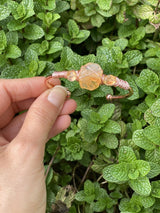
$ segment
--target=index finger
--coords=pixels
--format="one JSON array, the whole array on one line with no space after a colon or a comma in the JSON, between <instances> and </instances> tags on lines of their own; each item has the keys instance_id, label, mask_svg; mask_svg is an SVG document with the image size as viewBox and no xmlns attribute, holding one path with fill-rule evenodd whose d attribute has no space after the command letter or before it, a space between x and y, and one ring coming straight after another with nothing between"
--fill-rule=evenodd
<instances>
[{"instance_id":1,"label":"index finger","mask_svg":"<svg viewBox=\"0 0 160 213\"><path fill-rule=\"evenodd\" d=\"M0 115L9 107L12 102L15 102L32 98L38 97L41 93L47 89L47 87L45 84L45 77L32 77L34 78L15 79L0 79L0 95L1 99L0 108ZM55 80L55 85L58 84L59 84L59 80Z\"/></svg>"}]
</instances>

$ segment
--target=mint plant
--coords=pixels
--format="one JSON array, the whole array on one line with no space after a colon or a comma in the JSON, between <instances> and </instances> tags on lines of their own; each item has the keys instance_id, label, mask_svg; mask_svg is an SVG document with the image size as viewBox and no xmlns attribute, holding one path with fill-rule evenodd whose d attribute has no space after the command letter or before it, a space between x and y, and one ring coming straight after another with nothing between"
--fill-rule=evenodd
<instances>
[{"instance_id":1,"label":"mint plant","mask_svg":"<svg viewBox=\"0 0 160 213\"><path fill-rule=\"evenodd\" d=\"M118 212L125 213L160 213L160 100L160 48L159 41L160 35L159 31L160 23L160 0L154 0L47 0L0 0L0 78L19 78L50 75L53 71L74 70L79 70L82 65L90 62L97 63L102 67L104 74L114 75L128 82L133 89L133 95L126 99L110 102L104 97L108 94L127 94L123 89L110 87L102 85L94 91L90 91L80 88L78 82L72 82L62 79L62 85L66 86L71 92L71 97L77 101L77 110L72 116L72 121L70 126L67 130L47 142L44 163L46 171L47 205L46 213L56 212L83 213L103 212L112 213Z\"/></svg>"}]
</instances>

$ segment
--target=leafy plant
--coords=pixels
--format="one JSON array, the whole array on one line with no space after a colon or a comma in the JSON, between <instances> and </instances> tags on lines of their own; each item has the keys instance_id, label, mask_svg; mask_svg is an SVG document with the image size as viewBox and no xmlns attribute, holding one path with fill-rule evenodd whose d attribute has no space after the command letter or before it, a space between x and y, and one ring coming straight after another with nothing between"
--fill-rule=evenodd
<instances>
[{"instance_id":1,"label":"leafy plant","mask_svg":"<svg viewBox=\"0 0 160 213\"><path fill-rule=\"evenodd\" d=\"M47 143L44 161L47 176L46 180L47 192L47 213L54 212L85 213L102 212L113 213L117 212L126 213L160 213L160 110L160 45L159 41L160 35L159 31L160 23L160 0L154 0L61 0L1 0L0 5L0 78L20 78L41 75L45 76L50 74L54 71L71 70L79 70L81 66L89 62L99 63L105 74L111 74L128 81L133 89L133 95L127 99L109 102L104 98L108 94L125 94L125 91L119 88L113 88L102 85L94 91L88 91L80 88L78 82L72 82L62 79L62 84L70 90L73 98L77 101L77 110L72 116L71 126L65 131L52 139Z\"/></svg>"}]
</instances>

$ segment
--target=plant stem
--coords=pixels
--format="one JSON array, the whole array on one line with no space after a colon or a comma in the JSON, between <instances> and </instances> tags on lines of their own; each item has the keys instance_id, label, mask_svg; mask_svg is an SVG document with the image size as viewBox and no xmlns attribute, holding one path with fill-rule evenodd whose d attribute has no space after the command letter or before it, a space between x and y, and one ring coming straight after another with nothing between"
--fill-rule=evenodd
<instances>
[{"instance_id":1,"label":"plant stem","mask_svg":"<svg viewBox=\"0 0 160 213\"><path fill-rule=\"evenodd\" d=\"M155 10L155 13L157 13L160 2L160 0L158 0Z\"/></svg>"},{"instance_id":2,"label":"plant stem","mask_svg":"<svg viewBox=\"0 0 160 213\"><path fill-rule=\"evenodd\" d=\"M90 169L93 164L93 162L94 158L90 163L86 170L82 179L78 188L78 190L79 190L81 186L84 182L88 173Z\"/></svg>"},{"instance_id":3,"label":"plant stem","mask_svg":"<svg viewBox=\"0 0 160 213\"><path fill-rule=\"evenodd\" d=\"M45 180L47 177L53 162L57 154L60 149L60 147L59 145L56 149L56 150L49 163L47 170L45 174Z\"/></svg>"}]
</instances>

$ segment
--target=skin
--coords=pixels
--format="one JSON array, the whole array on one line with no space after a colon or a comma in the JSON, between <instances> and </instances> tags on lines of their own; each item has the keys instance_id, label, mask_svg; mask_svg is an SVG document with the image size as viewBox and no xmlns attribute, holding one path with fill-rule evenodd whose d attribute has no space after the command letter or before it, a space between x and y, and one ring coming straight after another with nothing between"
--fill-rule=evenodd
<instances>
[{"instance_id":1,"label":"skin","mask_svg":"<svg viewBox=\"0 0 160 213\"><path fill-rule=\"evenodd\" d=\"M16 79L0 79L0 99L1 97L0 106L0 212L3 213L45 213L46 207L46 195L45 178L43 162L45 144L48 140L50 138L65 130L69 126L71 121L69 116L76 108L76 104L74 100L66 100L66 92L63 88L59 87L52 89L47 89L45 83L45 77L34 77L36 78ZM52 96L53 102L48 100L48 96L52 92ZM20 115L14 116L19 112L20 112L24 110L28 110ZM55 80L55 84L60 84L59 80ZM55 103L54 95L56 99ZM62 107L57 107L58 105Z\"/></svg>"}]
</instances>

